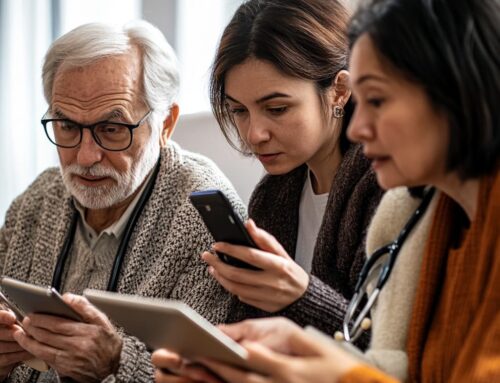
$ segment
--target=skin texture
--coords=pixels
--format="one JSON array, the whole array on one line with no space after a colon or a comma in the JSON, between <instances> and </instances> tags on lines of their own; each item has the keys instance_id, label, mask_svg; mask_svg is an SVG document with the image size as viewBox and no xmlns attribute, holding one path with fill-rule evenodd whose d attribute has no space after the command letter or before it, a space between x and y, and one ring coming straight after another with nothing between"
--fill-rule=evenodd
<instances>
[{"instance_id":1,"label":"skin texture","mask_svg":"<svg viewBox=\"0 0 500 383\"><path fill-rule=\"evenodd\" d=\"M185 377L178 380L157 371L156 383L192 382L197 381L204 381L205 376L210 376L208 382L213 383L227 382L232 383L269 383L274 382L285 383L304 383L308 382L323 383L329 383L333 382L344 373L359 364L354 359L330 343L313 335L305 333L299 326L284 318L267 318L269 319L248 320L235 324L221 326L222 331L245 346L249 353L248 362L256 371L250 372L233 368L216 362L212 360L204 360L203 363L212 371L212 375L201 376L199 367L193 368L185 365L183 371ZM153 361L157 368L175 368L175 356L167 354L163 351L158 351L153 354Z\"/></svg>"},{"instance_id":2,"label":"skin texture","mask_svg":"<svg viewBox=\"0 0 500 383\"><path fill-rule=\"evenodd\" d=\"M259 59L250 58L229 70L226 77L225 86L228 109L232 115L240 137L259 160L270 174L284 174L305 163L309 166L315 179L315 193L328 193L333 178L330 173L342 161L338 147L339 123L326 123L316 85L312 82L289 76L277 69L273 64ZM343 92L336 96L334 86L327 92L332 106L343 96L346 102L349 96ZM348 76L346 71L341 77L345 83Z\"/></svg>"},{"instance_id":3,"label":"skin texture","mask_svg":"<svg viewBox=\"0 0 500 383\"><path fill-rule=\"evenodd\" d=\"M230 255L261 268L263 271L248 270L228 265L221 261L219 257L209 252L204 252L201 257L209 266L209 272L225 289L237 296L241 301L270 312L278 311L298 299L306 290L309 279L308 275L297 263L293 261L277 240L270 234L263 230L258 228L252 220L248 220L245 225L250 235L260 249L256 249L224 243L214 243L213 249Z\"/></svg>"},{"instance_id":4,"label":"skin texture","mask_svg":"<svg viewBox=\"0 0 500 383\"><path fill-rule=\"evenodd\" d=\"M461 180L456 171L447 171L446 166L446 159L449 142L449 123L446 114L433 106L423 87L408 80L386 64L381 59L368 35L363 35L356 43L352 52L350 66L353 94L357 102L356 109L348 130L350 140L361 143L366 156L371 159L379 184L386 189L399 186L433 185L451 197L461 205L471 220L475 217L479 184L479 180L475 179Z\"/></svg>"},{"instance_id":5,"label":"skin texture","mask_svg":"<svg viewBox=\"0 0 500 383\"><path fill-rule=\"evenodd\" d=\"M358 49L353 50L351 61L351 73L353 96L356 101L356 109L348 130L350 140L362 142L365 155L371 160L377 176L378 183L385 189L403 185L412 186L422 185L422 182L435 180L444 174L448 141L448 122L446 116L432 107L424 90L420 85L410 82L397 75L393 74L379 58L368 36L362 36L356 44Z\"/></svg>"},{"instance_id":6,"label":"skin texture","mask_svg":"<svg viewBox=\"0 0 500 383\"><path fill-rule=\"evenodd\" d=\"M15 330L13 336L20 346L38 358L43 360L58 372L60 376L67 376L81 382L91 382L100 380L117 370L121 351L122 340L106 316L89 303L84 297L70 294L65 294L63 298L83 319L83 324L74 321L48 315L34 314L27 316L22 323L25 331L19 328Z\"/></svg>"},{"instance_id":7,"label":"skin texture","mask_svg":"<svg viewBox=\"0 0 500 383\"><path fill-rule=\"evenodd\" d=\"M16 323L16 318L13 313L2 308L0 311L0 378L4 379L16 365L22 362L33 358L33 356L19 345L14 338L14 332L19 330L19 326Z\"/></svg>"},{"instance_id":8,"label":"skin texture","mask_svg":"<svg viewBox=\"0 0 500 383\"><path fill-rule=\"evenodd\" d=\"M53 87L51 111L53 115L70 119L83 124L89 124L97 121L108 120L131 123L137 123L150 109L142 102L142 64L138 48L132 47L128 54L109 57L82 68L65 68L63 64L56 74ZM132 145L125 151L114 152L103 149L95 142L89 130L85 129L81 144L74 149L57 148L62 169L74 163L87 168L97 164L113 169L120 173L128 172L141 155L151 136L151 129L147 122L135 129ZM89 225L99 232L117 220L126 209L135 196L137 189L129 197L110 207L102 209L86 209L86 219ZM168 139L173 132L178 115L178 107L173 104L169 116L165 121L158 145L165 145ZM117 181L109 177L94 179L84 178L75 174L71 181L89 187L104 187L113 185ZM120 117L114 117L117 113Z\"/></svg>"}]
</instances>

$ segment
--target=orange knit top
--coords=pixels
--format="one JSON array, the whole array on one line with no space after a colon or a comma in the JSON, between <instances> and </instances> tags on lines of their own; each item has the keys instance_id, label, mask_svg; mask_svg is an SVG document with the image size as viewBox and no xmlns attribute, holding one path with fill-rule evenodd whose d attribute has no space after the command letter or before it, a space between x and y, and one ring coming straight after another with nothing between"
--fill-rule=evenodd
<instances>
[{"instance_id":1,"label":"orange knit top","mask_svg":"<svg viewBox=\"0 0 500 383\"><path fill-rule=\"evenodd\" d=\"M424 257L410 325L407 349L409 360L409 382L500 382L500 172L481 181L476 216L468 228L462 224L466 221L462 209L444 193L439 200ZM352 370L341 378L340 383L393 382L392 378L382 376L369 367L363 366Z\"/></svg>"}]
</instances>

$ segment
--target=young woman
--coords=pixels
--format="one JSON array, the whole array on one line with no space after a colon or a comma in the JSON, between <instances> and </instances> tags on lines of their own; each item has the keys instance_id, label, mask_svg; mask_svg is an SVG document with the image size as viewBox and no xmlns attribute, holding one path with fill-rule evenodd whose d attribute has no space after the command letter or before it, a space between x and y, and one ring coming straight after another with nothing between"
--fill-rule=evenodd
<instances>
[{"instance_id":1,"label":"young woman","mask_svg":"<svg viewBox=\"0 0 500 383\"><path fill-rule=\"evenodd\" d=\"M500 97L500 3L495 0L375 0L369 7L359 10L351 25L352 52L350 63L353 93L358 104L349 130L349 138L362 143L364 151L371 160L381 186L388 189L400 186L410 187L414 195L425 185L424 200L429 198L429 190L435 189L433 200L413 230L419 229L429 215L432 221L422 242L410 236L396 246L414 249L413 257L421 259L421 265L414 269L396 268L403 259L397 258L389 279L399 281L382 289L390 294L379 296L378 305L387 307L386 297L393 297L408 284L416 293L410 303L393 301L398 306L411 305L406 348L408 355L408 382L500 382L500 115L498 108ZM205 361L209 367L228 382L248 383L281 382L390 382L394 379L361 362L330 342L307 334L297 326L280 319L260 319L222 327L228 334L245 345L249 351L249 364L253 372L242 371L211 361ZM368 235L389 233L392 241L408 218L407 210L413 211L420 202L402 187L385 194ZM415 281L402 277L417 273Z\"/></svg>"},{"instance_id":2,"label":"young woman","mask_svg":"<svg viewBox=\"0 0 500 383\"><path fill-rule=\"evenodd\" d=\"M367 227L382 194L368 160L364 156L360 145L350 144L345 133L353 110L350 97L349 74L346 70L348 57L348 43L346 33L348 14L340 0L250 0L241 5L224 31L216 55L212 70L210 94L213 111L224 134L236 148L259 159L268 173L257 186L250 200L248 230L260 249L255 249L223 243L214 244L213 249L244 261L262 269L258 271L229 266L208 251L202 255L215 279L242 302L234 311L234 320L274 315L283 315L302 325L312 325L330 334L340 326L364 258L364 241ZM366 335L359 342L365 348L369 339Z\"/></svg>"},{"instance_id":3,"label":"young woman","mask_svg":"<svg viewBox=\"0 0 500 383\"><path fill-rule=\"evenodd\" d=\"M364 240L366 229L382 193L359 145L349 144L345 133L352 113L349 84L349 74L346 70L348 47L346 33L348 14L340 1L308 0L251 0L240 6L222 35L213 66L210 92L213 111L225 135L231 141L235 136L242 151L259 159L268 173L257 186L250 200L248 229L260 250L217 242L213 248L258 267L260 272L229 266L208 251L202 255L215 279L244 303L237 315L237 319L275 314L287 316L302 325L311 324L331 334L340 323L364 258Z\"/></svg>"}]
</instances>

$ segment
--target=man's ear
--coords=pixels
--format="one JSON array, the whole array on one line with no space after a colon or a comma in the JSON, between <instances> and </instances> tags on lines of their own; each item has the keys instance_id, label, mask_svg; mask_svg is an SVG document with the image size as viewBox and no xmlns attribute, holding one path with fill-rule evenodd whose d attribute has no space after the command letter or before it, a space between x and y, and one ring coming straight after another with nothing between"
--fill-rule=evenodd
<instances>
[{"instance_id":1,"label":"man's ear","mask_svg":"<svg viewBox=\"0 0 500 383\"><path fill-rule=\"evenodd\" d=\"M332 87L333 92L332 97L332 104L344 107L351 95L350 80L350 73L346 70L340 70L337 74L333 82Z\"/></svg>"},{"instance_id":2,"label":"man's ear","mask_svg":"<svg viewBox=\"0 0 500 383\"><path fill-rule=\"evenodd\" d=\"M169 113L167 117L163 122L162 130L160 136L160 144L161 148L166 146L175 129L179 116L179 106L174 103L171 107Z\"/></svg>"}]
</instances>

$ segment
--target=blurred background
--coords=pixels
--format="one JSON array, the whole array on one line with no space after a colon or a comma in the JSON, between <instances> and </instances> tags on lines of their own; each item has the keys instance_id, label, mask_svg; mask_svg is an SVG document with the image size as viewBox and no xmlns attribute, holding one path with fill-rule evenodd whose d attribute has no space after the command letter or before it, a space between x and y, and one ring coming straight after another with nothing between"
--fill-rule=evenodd
<instances>
[{"instance_id":1,"label":"blurred background","mask_svg":"<svg viewBox=\"0 0 500 383\"><path fill-rule=\"evenodd\" d=\"M246 203L254 186L263 173L263 169L258 161L241 156L226 143L211 114L208 99L208 83L210 67L219 37L241 0L0 0L0 226L3 222L6 210L14 198L19 195L45 168L58 165L55 147L46 139L40 120L47 108L43 95L41 80L41 68L44 55L53 40L77 26L87 22L102 21L121 25L133 19L142 18L151 22L161 30L178 55L181 71L181 89L179 102L181 111L181 118L173 138L187 149L203 153L213 159L231 180Z\"/></svg>"}]
</instances>

